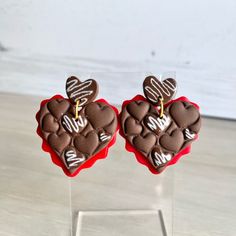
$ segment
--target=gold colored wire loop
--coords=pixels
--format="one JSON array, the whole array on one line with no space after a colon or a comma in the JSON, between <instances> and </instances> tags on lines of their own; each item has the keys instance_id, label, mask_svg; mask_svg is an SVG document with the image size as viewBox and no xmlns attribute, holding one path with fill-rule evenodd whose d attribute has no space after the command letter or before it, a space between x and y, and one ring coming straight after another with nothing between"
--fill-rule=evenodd
<instances>
[{"instance_id":1,"label":"gold colored wire loop","mask_svg":"<svg viewBox=\"0 0 236 236\"><path fill-rule=\"evenodd\" d=\"M164 105L163 100L164 100L162 96L159 97L160 105L160 118L162 118L164 113Z\"/></svg>"},{"instance_id":2,"label":"gold colored wire loop","mask_svg":"<svg viewBox=\"0 0 236 236\"><path fill-rule=\"evenodd\" d=\"M80 103L78 99L76 102L75 116L75 120L77 120L79 116L79 113L78 115L79 111L79 103Z\"/></svg>"}]
</instances>

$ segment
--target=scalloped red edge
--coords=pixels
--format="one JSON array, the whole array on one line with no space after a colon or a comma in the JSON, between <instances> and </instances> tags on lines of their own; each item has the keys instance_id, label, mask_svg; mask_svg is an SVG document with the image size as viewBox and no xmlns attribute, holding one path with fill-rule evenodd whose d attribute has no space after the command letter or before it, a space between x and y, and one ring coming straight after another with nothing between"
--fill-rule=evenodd
<instances>
[{"instance_id":1,"label":"scalloped red edge","mask_svg":"<svg viewBox=\"0 0 236 236\"><path fill-rule=\"evenodd\" d=\"M144 155L143 155L133 147L130 143L125 137L124 133L123 132L121 128L119 131L119 132L121 136L125 139L125 147L127 151L134 153L137 161L148 168L153 174L159 174L164 171L164 169L168 166L175 164L182 156L187 154L190 153L191 149L191 145L190 145L174 156L170 162L163 168L161 172L158 172L151 164ZM192 102L187 98L183 96L173 100L172 100L166 104L165 103L165 108L166 107L172 103L178 101L184 101L189 102L195 106L198 110L200 109L198 105L197 104ZM135 97L130 100L128 100L124 101L122 105L122 109L130 102L139 100L146 101L148 102L146 98L145 98L141 95L136 95ZM195 139L195 140L198 139L198 134ZM119 117L119 122L120 120L120 115Z\"/></svg>"},{"instance_id":2,"label":"scalloped red edge","mask_svg":"<svg viewBox=\"0 0 236 236\"><path fill-rule=\"evenodd\" d=\"M118 123L116 131L111 140L106 147L101 150L100 152L93 156L78 168L75 172L71 174L67 169L64 164L59 157L48 144L46 140L43 138L39 124L39 114L41 107L45 105L48 102L54 99L60 98L65 99L63 96L59 95L55 95L49 99L42 100L40 106L40 108L35 117L37 121L38 124L36 132L41 138L42 140L42 150L49 153L51 157L52 162L56 165L62 168L63 172L69 177L74 177L79 174L80 170L86 169L92 167L97 160L106 158L108 154L109 148L116 142L116 138L117 132L119 129L119 121ZM105 103L111 107L115 112L117 116L117 118L119 113L117 109L117 108L109 104L106 100L102 99L101 99L94 101L97 102L101 102Z\"/></svg>"}]
</instances>

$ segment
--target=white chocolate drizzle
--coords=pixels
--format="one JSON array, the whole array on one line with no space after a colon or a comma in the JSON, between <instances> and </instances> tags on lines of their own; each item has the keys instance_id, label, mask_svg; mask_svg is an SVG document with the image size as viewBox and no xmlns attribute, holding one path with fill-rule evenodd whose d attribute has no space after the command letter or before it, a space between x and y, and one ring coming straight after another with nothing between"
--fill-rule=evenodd
<instances>
[{"instance_id":1,"label":"white chocolate drizzle","mask_svg":"<svg viewBox=\"0 0 236 236\"><path fill-rule=\"evenodd\" d=\"M150 116L147 118L149 122L147 122L147 126L152 130L156 130L158 129L162 131L166 129L169 125L171 121L171 118L168 116L164 114L162 118L159 117L155 118L152 116Z\"/></svg>"},{"instance_id":2,"label":"white chocolate drizzle","mask_svg":"<svg viewBox=\"0 0 236 236\"><path fill-rule=\"evenodd\" d=\"M84 156L82 157L78 157L74 151L72 150L67 150L69 151L65 152L65 157L69 168L72 167L74 167L78 165L78 163L85 161L85 157Z\"/></svg>"},{"instance_id":3,"label":"white chocolate drizzle","mask_svg":"<svg viewBox=\"0 0 236 236\"><path fill-rule=\"evenodd\" d=\"M103 142L109 140L110 140L111 136L112 135L108 135L104 133L100 133L99 136L100 141Z\"/></svg>"},{"instance_id":4,"label":"white chocolate drizzle","mask_svg":"<svg viewBox=\"0 0 236 236\"><path fill-rule=\"evenodd\" d=\"M184 134L187 139L191 140L195 138L195 134L191 132L187 127L184 131Z\"/></svg>"},{"instance_id":5,"label":"white chocolate drizzle","mask_svg":"<svg viewBox=\"0 0 236 236\"><path fill-rule=\"evenodd\" d=\"M80 109L79 110L83 109L81 108L88 100L88 98L86 98L94 92L93 90L86 90L92 83L93 82L92 80L88 80L80 84L77 78L74 78L67 82L68 86L69 85L66 91L68 92L72 92L70 95L70 97L71 99L75 98L75 102L79 100L80 101L79 105Z\"/></svg>"},{"instance_id":6,"label":"white chocolate drizzle","mask_svg":"<svg viewBox=\"0 0 236 236\"><path fill-rule=\"evenodd\" d=\"M146 85L144 89L148 92L153 96L153 98L149 96L148 95L148 99L155 103L159 102L159 96L164 97L164 95L169 96L171 96L170 90L171 91L175 92L176 91L176 87L168 80L164 80L163 82L159 81L159 83L153 78L150 79L151 87Z\"/></svg>"},{"instance_id":7,"label":"white chocolate drizzle","mask_svg":"<svg viewBox=\"0 0 236 236\"><path fill-rule=\"evenodd\" d=\"M166 154L162 153L154 152L154 156L152 156L153 160L153 162L154 162L156 166L158 166L162 165L171 160L172 156L171 154Z\"/></svg>"},{"instance_id":8,"label":"white chocolate drizzle","mask_svg":"<svg viewBox=\"0 0 236 236\"><path fill-rule=\"evenodd\" d=\"M82 115L79 115L77 121L75 118L71 118L67 115L63 115L62 120L62 124L64 124L67 129L70 133L74 133L72 132L78 133L80 130L80 128L84 128L87 124L87 122L88 122L86 118L81 116Z\"/></svg>"}]
</instances>

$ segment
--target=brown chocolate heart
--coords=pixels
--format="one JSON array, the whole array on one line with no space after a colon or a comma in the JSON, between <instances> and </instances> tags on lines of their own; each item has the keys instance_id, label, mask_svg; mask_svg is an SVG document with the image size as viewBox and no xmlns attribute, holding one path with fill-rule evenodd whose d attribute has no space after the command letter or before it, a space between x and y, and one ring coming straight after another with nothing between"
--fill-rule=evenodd
<instances>
[{"instance_id":1,"label":"brown chocolate heart","mask_svg":"<svg viewBox=\"0 0 236 236\"><path fill-rule=\"evenodd\" d=\"M64 114L61 119L62 126L64 127L67 132L75 134L79 133L86 127L88 122L86 118L81 115L79 115L77 119L70 114Z\"/></svg>"},{"instance_id":2,"label":"brown chocolate heart","mask_svg":"<svg viewBox=\"0 0 236 236\"><path fill-rule=\"evenodd\" d=\"M150 76L146 77L143 83L143 87L144 93L149 102L153 104L154 105L159 105L159 99L161 96L164 100L164 103L166 103L172 99L176 93L177 87L176 81L172 78L168 78L162 81L153 76Z\"/></svg>"},{"instance_id":3,"label":"brown chocolate heart","mask_svg":"<svg viewBox=\"0 0 236 236\"><path fill-rule=\"evenodd\" d=\"M66 100L60 99L56 99L58 100L53 100L47 103L47 107L50 112L56 119L60 119L62 115L66 113L66 112L70 106L70 103Z\"/></svg>"},{"instance_id":4,"label":"brown chocolate heart","mask_svg":"<svg viewBox=\"0 0 236 236\"><path fill-rule=\"evenodd\" d=\"M149 153L155 144L156 142L156 138L154 134L150 133L147 134L147 135L143 137L139 135L140 136L135 137L133 141L134 146L140 151L144 153Z\"/></svg>"},{"instance_id":5,"label":"brown chocolate heart","mask_svg":"<svg viewBox=\"0 0 236 236\"><path fill-rule=\"evenodd\" d=\"M73 76L71 77L69 77L66 82L66 91L69 98L73 103L77 103L75 102L79 101L79 106L81 107L91 102L96 98L98 91L98 85L96 81L92 79L89 79L83 82L80 81L77 77Z\"/></svg>"},{"instance_id":6,"label":"brown chocolate heart","mask_svg":"<svg viewBox=\"0 0 236 236\"><path fill-rule=\"evenodd\" d=\"M53 133L49 135L48 140L49 145L58 153L61 153L64 149L66 147L70 144L71 138L67 133L63 133L60 135L55 134L57 133Z\"/></svg>"},{"instance_id":7,"label":"brown chocolate heart","mask_svg":"<svg viewBox=\"0 0 236 236\"><path fill-rule=\"evenodd\" d=\"M178 101L172 104L171 103L169 110L170 114L173 118L179 127L185 128L191 125L195 124L195 123L199 118L199 113L197 109L192 105L186 102L185 102Z\"/></svg>"},{"instance_id":8,"label":"brown chocolate heart","mask_svg":"<svg viewBox=\"0 0 236 236\"><path fill-rule=\"evenodd\" d=\"M93 131L92 131L85 136L80 135L75 138L74 143L75 146L78 151L85 154L90 155L95 151L97 147L97 143L99 142L98 134Z\"/></svg>"},{"instance_id":9,"label":"brown chocolate heart","mask_svg":"<svg viewBox=\"0 0 236 236\"><path fill-rule=\"evenodd\" d=\"M161 136L159 141L161 146L167 150L171 151L172 152L177 153L180 149L184 143L184 136L182 132L180 130L176 129L170 134L166 133Z\"/></svg>"},{"instance_id":10,"label":"brown chocolate heart","mask_svg":"<svg viewBox=\"0 0 236 236\"><path fill-rule=\"evenodd\" d=\"M148 103L144 103L139 101L135 101L135 102L128 104L127 107L128 112L136 119L139 121L141 121L142 120L149 110L150 106Z\"/></svg>"},{"instance_id":11,"label":"brown chocolate heart","mask_svg":"<svg viewBox=\"0 0 236 236\"><path fill-rule=\"evenodd\" d=\"M72 173L77 169L85 162L104 148L110 142L116 131L117 125L117 117L115 112L108 104L101 102L93 102L86 105L79 111L78 118L76 120L72 111L74 105L65 99L54 99L49 101L43 106L41 108L39 114L39 123L42 135L51 148L55 151L65 165L66 168Z\"/></svg>"},{"instance_id":12,"label":"brown chocolate heart","mask_svg":"<svg viewBox=\"0 0 236 236\"><path fill-rule=\"evenodd\" d=\"M43 119L42 123L44 126L43 125L43 130L47 132L55 132L59 129L59 125L56 120L51 114L47 114Z\"/></svg>"},{"instance_id":13,"label":"brown chocolate heart","mask_svg":"<svg viewBox=\"0 0 236 236\"><path fill-rule=\"evenodd\" d=\"M194 124L189 126L189 128L192 132L197 133L200 131L201 125L201 119L198 119Z\"/></svg>"},{"instance_id":14,"label":"brown chocolate heart","mask_svg":"<svg viewBox=\"0 0 236 236\"><path fill-rule=\"evenodd\" d=\"M165 166L172 158L173 157L172 154L163 152L159 149L161 148L155 147L152 151L151 155L150 156L150 161L153 165L154 166L160 170L161 170L161 168Z\"/></svg>"},{"instance_id":15,"label":"brown chocolate heart","mask_svg":"<svg viewBox=\"0 0 236 236\"><path fill-rule=\"evenodd\" d=\"M85 111L86 114L88 119L94 128L94 129L98 129L104 127L115 119L114 115L114 111L107 106L102 106L101 104L97 103L91 103L86 106Z\"/></svg>"},{"instance_id":16,"label":"brown chocolate heart","mask_svg":"<svg viewBox=\"0 0 236 236\"><path fill-rule=\"evenodd\" d=\"M76 170L76 168L78 168L81 164L82 163L86 160L85 156L81 153L80 153L73 147L67 147L64 152L64 160L65 160L64 164L66 165L67 169Z\"/></svg>"},{"instance_id":17,"label":"brown chocolate heart","mask_svg":"<svg viewBox=\"0 0 236 236\"><path fill-rule=\"evenodd\" d=\"M138 124L138 123L134 118L130 117L125 121L125 133L127 133L131 135L137 135L141 133L142 131L142 126Z\"/></svg>"},{"instance_id":18,"label":"brown chocolate heart","mask_svg":"<svg viewBox=\"0 0 236 236\"><path fill-rule=\"evenodd\" d=\"M165 108L163 117L161 119L159 113L154 106L143 100L132 101L125 106L123 108L120 115L120 120L122 132L125 137L135 149L142 153L143 155L152 165L156 169L160 172L174 156L188 146L195 138L200 129L201 119L198 109L189 102L183 101L175 101Z\"/></svg>"}]
</instances>

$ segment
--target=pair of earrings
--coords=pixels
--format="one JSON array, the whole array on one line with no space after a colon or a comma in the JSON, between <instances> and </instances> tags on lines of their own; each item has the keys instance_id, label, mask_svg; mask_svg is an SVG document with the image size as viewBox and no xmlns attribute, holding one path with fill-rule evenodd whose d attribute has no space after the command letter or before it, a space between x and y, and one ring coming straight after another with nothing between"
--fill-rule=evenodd
<instances>
[{"instance_id":1,"label":"pair of earrings","mask_svg":"<svg viewBox=\"0 0 236 236\"><path fill-rule=\"evenodd\" d=\"M66 175L72 177L77 175L82 169L91 167L96 161L107 156L109 148L115 143L117 130L126 140L126 149L134 153L138 162L148 167L151 172L155 174L159 174L168 166L176 163L181 156L190 152L191 143L197 139L201 124L201 119L198 105L189 101L185 96L172 101L177 89L177 85L175 80L171 78L167 78L162 81L153 76L146 77L143 83L143 88L145 96L137 95L132 99L123 102L122 108L120 114L116 108L103 99L94 101L98 93L98 85L96 81L92 79L81 82L77 77L73 76L66 80L66 91L68 100L60 95L56 95L41 102L40 109L36 115L38 124L37 133L42 139L42 149L50 154L53 163L61 167Z\"/></svg>"}]
</instances>

